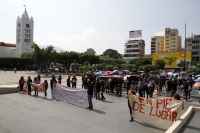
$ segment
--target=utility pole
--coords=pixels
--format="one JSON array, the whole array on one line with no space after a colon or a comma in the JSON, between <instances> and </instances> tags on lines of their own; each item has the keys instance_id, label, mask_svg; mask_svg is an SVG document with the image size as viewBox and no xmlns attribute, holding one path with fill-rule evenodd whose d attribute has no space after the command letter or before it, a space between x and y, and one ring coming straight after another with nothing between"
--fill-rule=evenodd
<instances>
[{"instance_id":1,"label":"utility pole","mask_svg":"<svg viewBox=\"0 0 200 133\"><path fill-rule=\"evenodd\" d=\"M186 71L186 22L185 24L185 42L183 43L185 43L184 56L184 71Z\"/></svg>"}]
</instances>

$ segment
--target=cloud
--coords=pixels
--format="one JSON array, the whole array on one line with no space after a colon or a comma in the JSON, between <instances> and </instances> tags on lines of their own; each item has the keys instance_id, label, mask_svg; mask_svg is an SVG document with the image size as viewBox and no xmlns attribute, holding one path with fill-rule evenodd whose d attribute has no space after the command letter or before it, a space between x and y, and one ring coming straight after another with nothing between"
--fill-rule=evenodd
<instances>
[{"instance_id":1,"label":"cloud","mask_svg":"<svg viewBox=\"0 0 200 133\"><path fill-rule=\"evenodd\" d=\"M78 40L76 39L85 40L99 37L99 35L96 31L95 29L89 29L84 31L83 30L82 34L76 34L67 36L66 40L67 39L68 40L75 39Z\"/></svg>"},{"instance_id":2,"label":"cloud","mask_svg":"<svg viewBox=\"0 0 200 133\"><path fill-rule=\"evenodd\" d=\"M79 34L65 35L48 35L41 37L43 36L38 36L37 39L35 39L36 42L41 45L46 44L51 45L58 46L66 50L71 51L83 52L87 50L87 48L93 48L95 43L95 45L99 43L100 43L99 36L98 32L94 29L88 29Z\"/></svg>"},{"instance_id":3,"label":"cloud","mask_svg":"<svg viewBox=\"0 0 200 133\"><path fill-rule=\"evenodd\" d=\"M165 32L164 31L160 31L156 33L155 36L164 36L165 34Z\"/></svg>"},{"instance_id":4,"label":"cloud","mask_svg":"<svg viewBox=\"0 0 200 133\"><path fill-rule=\"evenodd\" d=\"M5 7L0 5L0 10L1 12L5 10L6 8Z\"/></svg>"}]
</instances>

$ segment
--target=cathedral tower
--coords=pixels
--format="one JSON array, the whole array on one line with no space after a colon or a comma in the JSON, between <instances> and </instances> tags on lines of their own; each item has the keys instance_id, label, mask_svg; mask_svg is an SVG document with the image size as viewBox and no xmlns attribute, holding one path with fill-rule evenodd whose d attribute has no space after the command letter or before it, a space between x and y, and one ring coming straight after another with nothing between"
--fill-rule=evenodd
<instances>
[{"instance_id":1,"label":"cathedral tower","mask_svg":"<svg viewBox=\"0 0 200 133\"><path fill-rule=\"evenodd\" d=\"M33 50L31 46L33 43L33 36L34 30L33 32L34 26L34 22L32 16L30 19L26 10L26 7L22 16L17 18L16 25L16 51L18 58L23 53L28 53L33 52Z\"/></svg>"}]
</instances>

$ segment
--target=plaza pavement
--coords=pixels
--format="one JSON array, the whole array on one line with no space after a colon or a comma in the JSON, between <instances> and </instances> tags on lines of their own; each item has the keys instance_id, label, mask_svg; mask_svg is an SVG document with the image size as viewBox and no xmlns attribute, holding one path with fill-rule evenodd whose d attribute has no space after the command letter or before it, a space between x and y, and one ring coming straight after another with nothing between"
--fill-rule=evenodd
<instances>
[{"instance_id":1,"label":"plaza pavement","mask_svg":"<svg viewBox=\"0 0 200 133\"><path fill-rule=\"evenodd\" d=\"M89 133L129 133L137 132L144 133L160 133L165 132L165 130L154 127L151 125L137 121L129 122L130 117L126 99L125 96L126 91L124 89L123 93L124 93L122 97L118 97L111 95L106 95L105 93L106 101L104 102L100 101L93 98L93 102L94 110L90 111L87 109L82 108L60 101L52 100L51 95L50 89L48 89L47 96L48 99L43 99L44 94L39 92L39 97L35 97L17 93L0 95L0 133L6 133L10 132L17 133L33 133L37 132L46 133L80 133L78 132ZM29 75L32 79L38 75L34 72L18 72L16 73L7 71L6 73L1 71L0 74L0 85L5 84L17 84L20 77L24 76L26 80ZM195 97L190 99L192 101L185 102L185 108L183 112L184 113L190 105L199 106ZM78 83L77 88L81 88L81 77L77 77L78 79ZM47 77L42 75L41 74L42 80L46 79L50 81L51 75ZM65 86L66 82L65 82L67 75L62 75L63 79L62 82ZM179 132L187 132L187 128L183 130ZM192 133L197 130L199 132L199 128L195 128ZM58 77L58 74L55 76ZM195 119L191 119L194 121Z\"/></svg>"}]
</instances>

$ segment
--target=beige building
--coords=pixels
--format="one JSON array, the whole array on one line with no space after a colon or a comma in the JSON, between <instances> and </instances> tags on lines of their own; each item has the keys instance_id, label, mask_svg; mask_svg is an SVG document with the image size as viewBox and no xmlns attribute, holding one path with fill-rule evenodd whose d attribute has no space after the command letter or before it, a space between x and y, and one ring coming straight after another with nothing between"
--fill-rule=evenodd
<instances>
[{"instance_id":1,"label":"beige building","mask_svg":"<svg viewBox=\"0 0 200 133\"><path fill-rule=\"evenodd\" d=\"M164 40L165 36L155 36L151 38L151 54L155 53L156 52L160 52L165 51L165 38Z\"/></svg>"},{"instance_id":2,"label":"beige building","mask_svg":"<svg viewBox=\"0 0 200 133\"><path fill-rule=\"evenodd\" d=\"M176 51L180 49L181 49L181 36L180 38L179 33L177 29L173 29L167 28L165 30L165 50L163 51Z\"/></svg>"},{"instance_id":3,"label":"beige building","mask_svg":"<svg viewBox=\"0 0 200 133\"><path fill-rule=\"evenodd\" d=\"M188 37L190 38L186 38L186 51L191 51L192 49L192 38Z\"/></svg>"}]
</instances>

